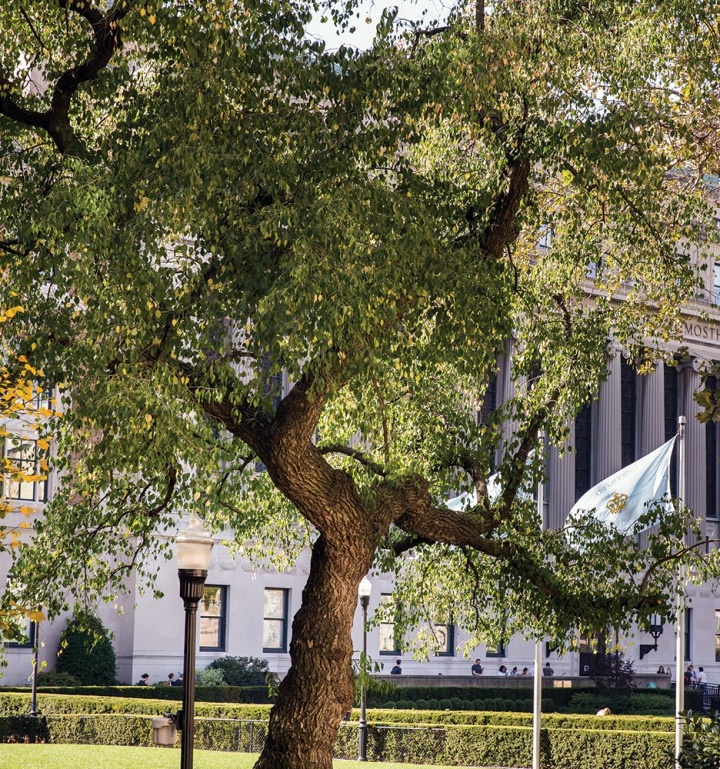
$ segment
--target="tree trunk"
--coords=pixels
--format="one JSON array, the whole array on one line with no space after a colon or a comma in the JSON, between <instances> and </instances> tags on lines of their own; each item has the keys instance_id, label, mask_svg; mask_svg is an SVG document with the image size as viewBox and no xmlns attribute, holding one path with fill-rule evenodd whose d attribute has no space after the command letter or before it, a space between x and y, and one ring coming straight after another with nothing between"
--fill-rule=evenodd
<instances>
[{"instance_id":1,"label":"tree trunk","mask_svg":"<svg viewBox=\"0 0 720 769\"><path fill-rule=\"evenodd\" d=\"M354 687L351 663L353 652L351 632L358 603L357 589L360 581L372 564L376 542L361 542L361 532L354 531L346 537L333 536L338 545L331 545L322 534L313 546L309 578L303 591L302 604L292 623L291 667L280 685L278 699L271 712L268 740L254 769L331 769L333 752L341 720L352 706Z\"/></svg>"}]
</instances>

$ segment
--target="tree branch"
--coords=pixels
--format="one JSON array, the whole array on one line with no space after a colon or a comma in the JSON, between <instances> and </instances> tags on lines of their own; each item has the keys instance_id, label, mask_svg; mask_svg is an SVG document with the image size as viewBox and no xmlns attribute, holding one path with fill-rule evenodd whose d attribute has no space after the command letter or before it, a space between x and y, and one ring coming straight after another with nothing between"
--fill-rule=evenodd
<instances>
[{"instance_id":1,"label":"tree branch","mask_svg":"<svg viewBox=\"0 0 720 769\"><path fill-rule=\"evenodd\" d=\"M385 478L387 474L382 466L371 459L364 453L356 449L340 444L331 444L324 446L319 446L318 449L321 455L325 455L335 453L344 455L356 460L361 464L369 469L377 475Z\"/></svg>"},{"instance_id":2,"label":"tree branch","mask_svg":"<svg viewBox=\"0 0 720 769\"><path fill-rule=\"evenodd\" d=\"M84 62L65 71L58 79L54 87L49 109L43 112L25 109L17 104L10 96L11 84L8 80L0 79L0 113L17 123L44 130L49 134L61 154L84 155L86 151L72 128L69 116L71 100L80 85L96 78L101 70L105 68L114 54L122 46L118 22L131 10L132 0L119 0L104 15L98 8L83 0L59 0L60 7L75 12L87 21L92 30L95 44L94 50Z\"/></svg>"}]
</instances>

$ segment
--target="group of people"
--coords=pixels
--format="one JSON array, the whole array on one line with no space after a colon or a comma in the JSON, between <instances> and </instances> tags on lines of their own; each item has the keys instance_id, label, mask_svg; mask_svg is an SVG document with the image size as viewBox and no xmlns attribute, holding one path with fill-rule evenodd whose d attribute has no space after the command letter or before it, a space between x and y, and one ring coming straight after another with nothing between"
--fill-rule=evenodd
<instances>
[{"instance_id":1,"label":"group of people","mask_svg":"<svg viewBox=\"0 0 720 769\"><path fill-rule=\"evenodd\" d=\"M708 682L707 676L704 670L704 667L700 666L697 671L692 664L690 664L684 674L684 682L686 686L697 684L702 686L706 686Z\"/></svg>"},{"instance_id":2,"label":"group of people","mask_svg":"<svg viewBox=\"0 0 720 769\"><path fill-rule=\"evenodd\" d=\"M497 675L504 676L531 676L534 674L528 667L524 667L520 673L518 667L514 666L510 671L505 664L501 664L498 671ZM484 669L481 663L481 659L477 658L472 666L471 671L471 676L479 676L483 674ZM554 676L554 670L548 661L542 671L543 676L550 677Z\"/></svg>"},{"instance_id":3,"label":"group of people","mask_svg":"<svg viewBox=\"0 0 720 769\"><path fill-rule=\"evenodd\" d=\"M169 673L167 681L163 683L163 685L170 686L183 686L183 674L181 673L177 679L173 673ZM149 674L143 673L135 685L141 686L145 686L149 685Z\"/></svg>"}]
</instances>

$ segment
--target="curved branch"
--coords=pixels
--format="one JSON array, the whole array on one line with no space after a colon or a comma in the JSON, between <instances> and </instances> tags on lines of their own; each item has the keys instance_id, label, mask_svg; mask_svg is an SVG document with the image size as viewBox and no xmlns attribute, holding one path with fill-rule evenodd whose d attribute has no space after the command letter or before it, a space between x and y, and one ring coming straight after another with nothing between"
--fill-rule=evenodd
<instances>
[{"instance_id":1,"label":"curved branch","mask_svg":"<svg viewBox=\"0 0 720 769\"><path fill-rule=\"evenodd\" d=\"M639 587L639 591L642 595L653 572L657 570L662 565L676 560L682 556L687 554L699 547L703 547L711 543L715 544L720 543L720 539L706 539L684 547L668 555L658 559L651 564L646 570Z\"/></svg>"},{"instance_id":2,"label":"curved branch","mask_svg":"<svg viewBox=\"0 0 720 769\"><path fill-rule=\"evenodd\" d=\"M333 453L341 454L350 457L369 469L377 475L385 478L387 474L382 466L371 459L364 453L356 449L340 444L330 444L325 446L319 446L318 449L321 455L325 455Z\"/></svg>"},{"instance_id":3,"label":"curved branch","mask_svg":"<svg viewBox=\"0 0 720 769\"><path fill-rule=\"evenodd\" d=\"M114 54L121 46L120 29L118 23L131 9L132 0L119 0L104 15L98 8L83 0L59 0L59 6L72 11L84 18L92 29L94 40L94 49L84 62L65 71L58 79L54 86L49 109L43 112L25 109L14 102L10 95L10 82L0 78L0 113L20 124L41 129L49 134L61 154L84 155L85 151L71 125L69 116L71 100L80 85L96 78L101 70L106 67Z\"/></svg>"}]
</instances>

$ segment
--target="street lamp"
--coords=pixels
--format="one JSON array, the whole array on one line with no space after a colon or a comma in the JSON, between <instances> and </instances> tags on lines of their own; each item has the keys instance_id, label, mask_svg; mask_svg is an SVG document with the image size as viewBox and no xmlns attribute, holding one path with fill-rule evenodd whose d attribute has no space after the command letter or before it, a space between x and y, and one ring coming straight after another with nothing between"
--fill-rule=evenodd
<instances>
[{"instance_id":1,"label":"street lamp","mask_svg":"<svg viewBox=\"0 0 720 769\"><path fill-rule=\"evenodd\" d=\"M359 731L359 761L367 761L367 723L366 719L367 657L367 611L372 590L372 584L366 575L361 581L358 588L358 594L362 610L362 619L363 641L361 663L360 710Z\"/></svg>"},{"instance_id":2,"label":"street lamp","mask_svg":"<svg viewBox=\"0 0 720 769\"><path fill-rule=\"evenodd\" d=\"M193 763L195 678L195 657L197 606L203 596L213 544L212 536L202 526L202 522L193 514L190 518L190 525L176 537L176 542L180 588L180 596L183 600L185 611L184 659L183 670L183 707L179 719L181 731L181 769L192 769Z\"/></svg>"},{"instance_id":3,"label":"street lamp","mask_svg":"<svg viewBox=\"0 0 720 769\"><path fill-rule=\"evenodd\" d=\"M37 703L37 692L39 667L40 629L40 621L39 619L32 624L33 634L32 678L31 691L31 705L30 709L31 727L31 741L35 744L37 733L37 720L38 716Z\"/></svg>"}]
</instances>

